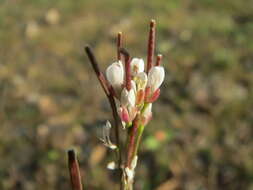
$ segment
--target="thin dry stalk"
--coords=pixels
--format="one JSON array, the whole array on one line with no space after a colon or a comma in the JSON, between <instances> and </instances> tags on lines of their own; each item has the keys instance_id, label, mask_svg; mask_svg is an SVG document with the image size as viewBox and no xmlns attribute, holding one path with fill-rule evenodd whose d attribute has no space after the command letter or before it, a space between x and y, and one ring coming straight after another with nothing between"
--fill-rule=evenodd
<instances>
[{"instance_id":1,"label":"thin dry stalk","mask_svg":"<svg viewBox=\"0 0 253 190\"><path fill-rule=\"evenodd\" d=\"M69 150L68 153L68 161L69 171L72 187L73 190L83 190L81 179L81 177L79 167L78 161L74 150Z\"/></svg>"},{"instance_id":2,"label":"thin dry stalk","mask_svg":"<svg viewBox=\"0 0 253 190\"><path fill-rule=\"evenodd\" d=\"M148 45L147 60L147 74L149 71L152 67L154 57L155 43L155 27L156 23L155 20L151 20L150 23L150 29L149 34Z\"/></svg>"},{"instance_id":3,"label":"thin dry stalk","mask_svg":"<svg viewBox=\"0 0 253 190\"><path fill-rule=\"evenodd\" d=\"M122 46L122 32L118 32L117 39L117 59L120 60L121 60L121 56L120 49Z\"/></svg>"},{"instance_id":4,"label":"thin dry stalk","mask_svg":"<svg viewBox=\"0 0 253 190\"><path fill-rule=\"evenodd\" d=\"M87 54L94 71L107 97L111 107L112 111L112 115L114 119L114 130L115 134L116 144L118 148L118 166L120 169L122 161L121 150L120 140L119 133L119 128L121 127L121 123L118 115L117 110L116 104L113 96L114 92L113 90L108 83L104 76L104 75L99 68L97 61L94 55L94 54L89 46L87 46L86 45L85 50Z\"/></svg>"}]
</instances>

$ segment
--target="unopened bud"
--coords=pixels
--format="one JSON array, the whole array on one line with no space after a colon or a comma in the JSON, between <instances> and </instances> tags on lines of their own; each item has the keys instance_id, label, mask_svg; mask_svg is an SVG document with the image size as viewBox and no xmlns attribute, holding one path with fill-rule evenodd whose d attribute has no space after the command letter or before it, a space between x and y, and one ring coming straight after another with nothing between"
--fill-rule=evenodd
<instances>
[{"instance_id":1,"label":"unopened bud","mask_svg":"<svg viewBox=\"0 0 253 190\"><path fill-rule=\"evenodd\" d=\"M113 87L116 91L120 88L121 88L121 87L124 82L124 69L122 64L121 61L117 61L119 62L115 62L110 65L106 70L106 77L109 82Z\"/></svg>"},{"instance_id":2,"label":"unopened bud","mask_svg":"<svg viewBox=\"0 0 253 190\"><path fill-rule=\"evenodd\" d=\"M144 71L144 63L143 59L133 58L130 64L131 68L131 74L134 76L138 74L139 73Z\"/></svg>"},{"instance_id":3,"label":"unopened bud","mask_svg":"<svg viewBox=\"0 0 253 190\"><path fill-rule=\"evenodd\" d=\"M136 83L137 87L137 90L144 89L145 89L147 82L148 78L146 73L144 72L140 72L142 73L138 73L135 78Z\"/></svg>"},{"instance_id":4,"label":"unopened bud","mask_svg":"<svg viewBox=\"0 0 253 190\"><path fill-rule=\"evenodd\" d=\"M133 89L132 88L129 92L126 88L124 88L121 94L121 104L124 106L131 106L131 107L135 106L135 98L136 100L135 96L135 93Z\"/></svg>"},{"instance_id":5,"label":"unopened bud","mask_svg":"<svg viewBox=\"0 0 253 190\"><path fill-rule=\"evenodd\" d=\"M129 123L130 121L130 117L128 111L126 107L123 107L119 109L119 115L122 121L126 123Z\"/></svg>"},{"instance_id":6,"label":"unopened bud","mask_svg":"<svg viewBox=\"0 0 253 190\"><path fill-rule=\"evenodd\" d=\"M151 67L153 68L149 71L148 75L148 79L147 86L151 88L151 92L154 93L161 85L164 80L165 75L164 68L161 66L154 66L156 67Z\"/></svg>"}]
</instances>

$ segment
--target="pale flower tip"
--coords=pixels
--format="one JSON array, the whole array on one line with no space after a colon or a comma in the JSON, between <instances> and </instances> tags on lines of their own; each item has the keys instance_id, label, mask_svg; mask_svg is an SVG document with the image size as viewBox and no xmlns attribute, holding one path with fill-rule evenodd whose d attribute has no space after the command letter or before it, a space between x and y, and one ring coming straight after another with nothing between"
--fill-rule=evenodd
<instances>
[{"instance_id":1,"label":"pale flower tip","mask_svg":"<svg viewBox=\"0 0 253 190\"><path fill-rule=\"evenodd\" d=\"M111 170L115 170L116 168L116 163L113 161L109 162L107 165L107 169Z\"/></svg>"},{"instance_id":2,"label":"pale flower tip","mask_svg":"<svg viewBox=\"0 0 253 190\"><path fill-rule=\"evenodd\" d=\"M137 58L133 58L130 64L131 68L131 74L134 76L138 74L139 73L144 71L144 60L142 59Z\"/></svg>"},{"instance_id":3,"label":"pale flower tip","mask_svg":"<svg viewBox=\"0 0 253 190\"><path fill-rule=\"evenodd\" d=\"M121 61L117 61L119 62L115 62L110 65L106 70L106 77L109 82L114 88L118 88L121 87L121 86L124 82L124 69L122 64Z\"/></svg>"},{"instance_id":4,"label":"pale flower tip","mask_svg":"<svg viewBox=\"0 0 253 190\"><path fill-rule=\"evenodd\" d=\"M151 67L153 68L149 71L148 76L148 82L147 86L151 87L152 94L153 93L158 89L164 80L165 76L165 72L163 67L161 66L154 66L156 67Z\"/></svg>"},{"instance_id":5,"label":"pale flower tip","mask_svg":"<svg viewBox=\"0 0 253 190\"><path fill-rule=\"evenodd\" d=\"M132 88L129 92L128 101L129 101L129 105L133 107L134 105L135 107L135 102L136 98L135 93L133 89Z\"/></svg>"},{"instance_id":6,"label":"pale flower tip","mask_svg":"<svg viewBox=\"0 0 253 190\"><path fill-rule=\"evenodd\" d=\"M135 95L134 89L130 89L130 91L128 91L128 90L124 88L121 94L121 104L124 106L134 106L135 104L135 98L136 100Z\"/></svg>"},{"instance_id":7,"label":"pale flower tip","mask_svg":"<svg viewBox=\"0 0 253 190\"><path fill-rule=\"evenodd\" d=\"M135 78L137 86L138 91L142 89L145 89L147 82L148 78L146 73L145 72L141 72L137 74Z\"/></svg>"}]
</instances>

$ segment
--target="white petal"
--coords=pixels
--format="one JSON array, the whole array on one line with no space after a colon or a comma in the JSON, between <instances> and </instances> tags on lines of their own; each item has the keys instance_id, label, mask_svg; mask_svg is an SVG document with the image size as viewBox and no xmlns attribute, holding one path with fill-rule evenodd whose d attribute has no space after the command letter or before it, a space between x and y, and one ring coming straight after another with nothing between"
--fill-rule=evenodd
<instances>
[{"instance_id":1,"label":"white petal","mask_svg":"<svg viewBox=\"0 0 253 190\"><path fill-rule=\"evenodd\" d=\"M147 86L151 87L151 91L153 92L160 87L162 83L164 80L165 75L164 68L161 66L154 66L156 67L151 67L153 68L149 71L148 78Z\"/></svg>"},{"instance_id":2,"label":"white petal","mask_svg":"<svg viewBox=\"0 0 253 190\"><path fill-rule=\"evenodd\" d=\"M135 99L136 99L134 90L132 89L129 91L128 98L129 105L133 107L134 105L135 107Z\"/></svg>"},{"instance_id":3,"label":"white petal","mask_svg":"<svg viewBox=\"0 0 253 190\"><path fill-rule=\"evenodd\" d=\"M126 106L128 105L128 92L126 88L124 88L121 93L121 105Z\"/></svg>"},{"instance_id":4,"label":"white petal","mask_svg":"<svg viewBox=\"0 0 253 190\"><path fill-rule=\"evenodd\" d=\"M114 88L118 88L123 84L124 80L124 69L122 64L121 61L117 61L119 62L115 62L110 65L106 70L106 77L109 82Z\"/></svg>"},{"instance_id":5,"label":"white petal","mask_svg":"<svg viewBox=\"0 0 253 190\"><path fill-rule=\"evenodd\" d=\"M135 106L135 93L133 89L132 89L129 91L128 92L126 88L124 88L121 93L121 104L124 106L129 106L127 105L131 106Z\"/></svg>"},{"instance_id":6,"label":"white petal","mask_svg":"<svg viewBox=\"0 0 253 190\"><path fill-rule=\"evenodd\" d=\"M136 93L136 84L134 80L131 80L131 86L135 93Z\"/></svg>"},{"instance_id":7,"label":"white petal","mask_svg":"<svg viewBox=\"0 0 253 190\"><path fill-rule=\"evenodd\" d=\"M137 74L135 80L136 80L137 90L145 89L147 82L148 78L146 73L145 72L141 72Z\"/></svg>"},{"instance_id":8,"label":"white petal","mask_svg":"<svg viewBox=\"0 0 253 190\"><path fill-rule=\"evenodd\" d=\"M130 64L131 68L131 74L134 76L139 73L144 71L144 63L143 59L135 58L133 58Z\"/></svg>"}]
</instances>

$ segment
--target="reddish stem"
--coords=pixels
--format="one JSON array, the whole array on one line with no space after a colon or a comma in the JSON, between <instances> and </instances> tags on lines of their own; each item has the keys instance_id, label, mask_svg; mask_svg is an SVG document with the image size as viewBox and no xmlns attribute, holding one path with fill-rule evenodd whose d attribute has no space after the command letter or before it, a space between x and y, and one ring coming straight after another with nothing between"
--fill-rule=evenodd
<instances>
[{"instance_id":1,"label":"reddish stem","mask_svg":"<svg viewBox=\"0 0 253 190\"><path fill-rule=\"evenodd\" d=\"M121 60L121 56L120 49L122 46L122 32L118 32L117 37L117 57L118 61Z\"/></svg>"},{"instance_id":2,"label":"reddish stem","mask_svg":"<svg viewBox=\"0 0 253 190\"><path fill-rule=\"evenodd\" d=\"M132 159L133 159L133 156L135 148L134 146L135 144L135 138L137 133L139 121L139 116L137 115L133 122L133 126L129 129L131 130L129 135L130 135L128 147L127 154L127 163L126 163L127 165L125 166L130 167Z\"/></svg>"},{"instance_id":3,"label":"reddish stem","mask_svg":"<svg viewBox=\"0 0 253 190\"><path fill-rule=\"evenodd\" d=\"M91 64L94 70L101 85L107 97L110 104L112 110L112 114L114 119L114 126L116 143L118 147L119 151L119 160L118 164L120 167L122 159L121 156L120 142L119 135L119 128L121 125L120 119L119 118L117 112L116 104L114 98L114 92L113 88L110 87L102 72L100 70L94 55L92 51L89 47L90 46L86 46L85 49L88 56Z\"/></svg>"},{"instance_id":4,"label":"reddish stem","mask_svg":"<svg viewBox=\"0 0 253 190\"><path fill-rule=\"evenodd\" d=\"M95 71L95 75L96 74L99 81L106 95L109 96L110 93L109 90L110 87L102 72L100 70L96 59L92 51L88 45L87 47L86 45L85 50L87 54L94 71Z\"/></svg>"},{"instance_id":5,"label":"reddish stem","mask_svg":"<svg viewBox=\"0 0 253 190\"><path fill-rule=\"evenodd\" d=\"M163 56L160 54L158 54L156 59L156 63L155 66L160 66L161 65L161 61Z\"/></svg>"},{"instance_id":6,"label":"reddish stem","mask_svg":"<svg viewBox=\"0 0 253 190\"><path fill-rule=\"evenodd\" d=\"M80 171L79 169L79 165L74 150L69 150L68 153L68 159L69 171L72 187L73 190L83 190L81 179Z\"/></svg>"},{"instance_id":7,"label":"reddish stem","mask_svg":"<svg viewBox=\"0 0 253 190\"><path fill-rule=\"evenodd\" d=\"M131 73L130 60L130 56L128 52L123 48L120 48L120 54L121 52L124 56L125 60L125 76L126 74L125 81L125 85L127 90L130 91L131 89Z\"/></svg>"},{"instance_id":8,"label":"reddish stem","mask_svg":"<svg viewBox=\"0 0 253 190\"><path fill-rule=\"evenodd\" d=\"M148 45L147 60L147 74L152 67L153 60L154 56L155 44L155 27L156 23L155 20L151 20L150 23L149 37L148 41Z\"/></svg>"}]
</instances>

